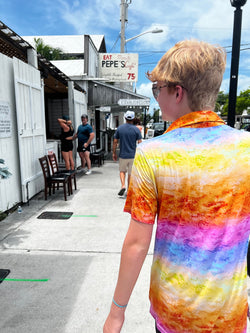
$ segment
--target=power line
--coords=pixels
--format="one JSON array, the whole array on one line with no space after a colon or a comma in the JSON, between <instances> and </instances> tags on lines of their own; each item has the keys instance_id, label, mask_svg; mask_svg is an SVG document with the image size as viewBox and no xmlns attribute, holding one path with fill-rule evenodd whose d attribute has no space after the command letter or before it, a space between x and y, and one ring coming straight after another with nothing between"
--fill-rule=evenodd
<instances>
[{"instance_id":1,"label":"power line","mask_svg":"<svg viewBox=\"0 0 250 333\"><path fill-rule=\"evenodd\" d=\"M242 51L249 50L250 48L243 48L245 49L240 49L240 51ZM228 51L225 53L232 53L232 51Z\"/></svg>"},{"instance_id":2,"label":"power line","mask_svg":"<svg viewBox=\"0 0 250 333\"><path fill-rule=\"evenodd\" d=\"M148 53L152 54L157 53L166 53L166 50L162 51L160 50L156 51L148 50L142 50L138 52L139 54L142 53ZM240 44L240 46L245 46L250 45L250 43L246 43L244 44ZM233 46L223 46L223 48L230 48ZM246 49L241 49L244 50ZM231 52L230 50L229 52Z\"/></svg>"},{"instance_id":3,"label":"power line","mask_svg":"<svg viewBox=\"0 0 250 333\"><path fill-rule=\"evenodd\" d=\"M109 54L110 52L111 54L111 51L115 48L117 43L120 38L120 33L119 33L117 38L114 44L110 50Z\"/></svg>"},{"instance_id":4,"label":"power line","mask_svg":"<svg viewBox=\"0 0 250 333\"><path fill-rule=\"evenodd\" d=\"M240 46L243 46L250 45L250 43L246 43L244 44L240 44ZM232 46L233 45L229 46L225 46L222 48L231 48Z\"/></svg>"}]
</instances>

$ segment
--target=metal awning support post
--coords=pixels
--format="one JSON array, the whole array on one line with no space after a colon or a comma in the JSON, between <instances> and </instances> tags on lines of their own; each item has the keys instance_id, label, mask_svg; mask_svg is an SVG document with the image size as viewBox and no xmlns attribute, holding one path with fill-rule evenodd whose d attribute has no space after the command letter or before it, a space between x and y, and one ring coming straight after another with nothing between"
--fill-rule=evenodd
<instances>
[{"instance_id":1,"label":"metal awning support post","mask_svg":"<svg viewBox=\"0 0 250 333\"><path fill-rule=\"evenodd\" d=\"M232 49L231 68L230 77L229 98L228 113L227 124L232 127L234 127L235 121L235 112L237 96L238 73L239 65L240 49L241 35L242 15L242 11L240 7L246 3L246 0L231 0L231 5L237 8L234 12L234 21L233 38Z\"/></svg>"},{"instance_id":2,"label":"metal awning support post","mask_svg":"<svg viewBox=\"0 0 250 333\"><path fill-rule=\"evenodd\" d=\"M147 109L145 106L143 112L144 110L144 139L146 139L146 113Z\"/></svg>"}]
</instances>

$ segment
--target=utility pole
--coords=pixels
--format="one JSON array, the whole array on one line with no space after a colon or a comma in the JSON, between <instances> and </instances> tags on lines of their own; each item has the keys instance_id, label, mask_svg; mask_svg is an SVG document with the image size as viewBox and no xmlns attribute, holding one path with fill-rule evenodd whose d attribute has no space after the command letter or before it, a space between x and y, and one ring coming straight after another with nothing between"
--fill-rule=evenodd
<instances>
[{"instance_id":1,"label":"utility pole","mask_svg":"<svg viewBox=\"0 0 250 333\"><path fill-rule=\"evenodd\" d=\"M128 5L133 1L131 0L121 0L120 9L120 16L121 26L120 39L121 37L120 51L121 53L125 53L125 25L128 20Z\"/></svg>"},{"instance_id":2,"label":"utility pole","mask_svg":"<svg viewBox=\"0 0 250 333\"><path fill-rule=\"evenodd\" d=\"M120 36L121 40L120 49L120 53L125 53L125 46L126 42L125 35L125 25L128 20L128 6L131 2L133 0L121 0L120 9L120 15L121 27ZM124 89L125 85L124 82L121 82L120 84L120 88L123 89Z\"/></svg>"}]
</instances>

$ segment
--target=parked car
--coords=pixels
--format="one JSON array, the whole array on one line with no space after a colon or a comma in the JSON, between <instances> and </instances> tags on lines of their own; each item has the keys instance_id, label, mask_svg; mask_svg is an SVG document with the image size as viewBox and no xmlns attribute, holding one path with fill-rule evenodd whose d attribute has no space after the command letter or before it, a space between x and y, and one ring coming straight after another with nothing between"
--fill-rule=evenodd
<instances>
[{"instance_id":1,"label":"parked car","mask_svg":"<svg viewBox=\"0 0 250 333\"><path fill-rule=\"evenodd\" d=\"M154 130L154 134L153 136L155 137L163 134L165 130L164 129L164 122L159 122L157 123L153 123L152 128ZM166 123L166 129L170 126L168 125L170 124Z\"/></svg>"},{"instance_id":2,"label":"parked car","mask_svg":"<svg viewBox=\"0 0 250 333\"><path fill-rule=\"evenodd\" d=\"M250 123L246 123L242 125L241 128L243 130L250 132Z\"/></svg>"}]
</instances>

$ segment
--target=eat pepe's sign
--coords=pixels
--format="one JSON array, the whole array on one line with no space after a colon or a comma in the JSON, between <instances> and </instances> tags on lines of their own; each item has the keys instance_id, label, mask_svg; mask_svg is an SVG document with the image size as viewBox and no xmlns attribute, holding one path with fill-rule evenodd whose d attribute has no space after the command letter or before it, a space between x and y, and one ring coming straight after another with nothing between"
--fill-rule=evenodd
<instances>
[{"instance_id":1,"label":"eat pepe's sign","mask_svg":"<svg viewBox=\"0 0 250 333\"><path fill-rule=\"evenodd\" d=\"M110 54L106 53L100 53L99 56L99 76L113 82L136 82L138 79L138 54L124 53L119 54L117 53Z\"/></svg>"}]
</instances>

